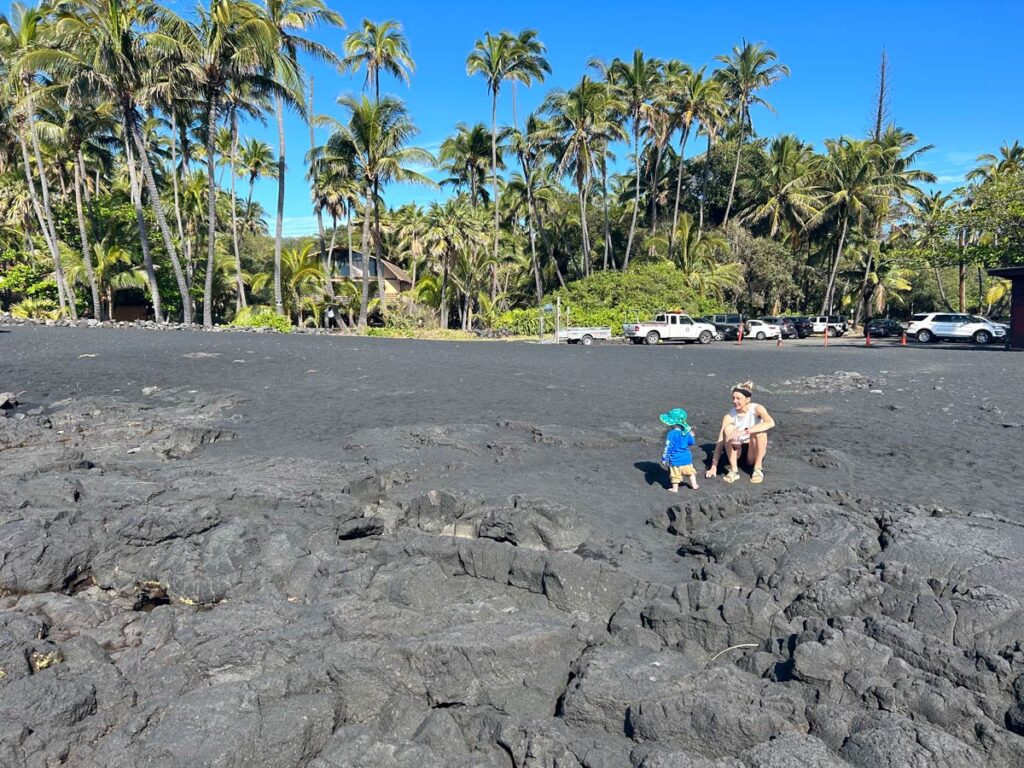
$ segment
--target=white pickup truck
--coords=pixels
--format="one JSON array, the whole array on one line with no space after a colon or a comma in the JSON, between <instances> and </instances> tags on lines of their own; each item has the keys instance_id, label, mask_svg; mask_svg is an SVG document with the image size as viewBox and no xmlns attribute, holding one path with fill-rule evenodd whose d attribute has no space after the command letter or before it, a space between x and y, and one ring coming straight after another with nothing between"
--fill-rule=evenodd
<instances>
[{"instance_id":1,"label":"white pickup truck","mask_svg":"<svg viewBox=\"0 0 1024 768\"><path fill-rule=\"evenodd\" d=\"M716 328L712 324L696 320L681 312L664 312L656 315L653 321L630 323L623 324L623 335L635 344L657 344L661 342L681 342L708 344L715 338Z\"/></svg>"},{"instance_id":2,"label":"white pickup truck","mask_svg":"<svg viewBox=\"0 0 1024 768\"><path fill-rule=\"evenodd\" d=\"M611 340L611 331L610 327L570 327L559 330L557 340L559 343L566 342L571 344L578 343L585 345L590 345L596 340Z\"/></svg>"}]
</instances>

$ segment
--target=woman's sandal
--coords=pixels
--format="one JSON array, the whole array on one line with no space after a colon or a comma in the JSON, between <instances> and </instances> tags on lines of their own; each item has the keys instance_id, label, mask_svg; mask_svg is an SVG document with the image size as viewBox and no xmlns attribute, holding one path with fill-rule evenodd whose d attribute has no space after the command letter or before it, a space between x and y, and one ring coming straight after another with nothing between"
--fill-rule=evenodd
<instances>
[{"instance_id":1,"label":"woman's sandal","mask_svg":"<svg viewBox=\"0 0 1024 768\"><path fill-rule=\"evenodd\" d=\"M727 474L723 476L723 482L728 483L733 483L741 477L737 471L730 470Z\"/></svg>"},{"instance_id":2,"label":"woman's sandal","mask_svg":"<svg viewBox=\"0 0 1024 768\"><path fill-rule=\"evenodd\" d=\"M755 484L759 484L763 482L764 478L764 473L762 469L758 468L753 470L750 479L750 483Z\"/></svg>"}]
</instances>

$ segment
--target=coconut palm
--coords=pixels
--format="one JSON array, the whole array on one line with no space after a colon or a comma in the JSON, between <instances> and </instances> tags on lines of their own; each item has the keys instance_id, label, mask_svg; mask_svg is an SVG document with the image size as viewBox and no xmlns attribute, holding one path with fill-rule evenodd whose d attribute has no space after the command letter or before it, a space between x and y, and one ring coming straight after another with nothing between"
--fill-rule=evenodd
<instances>
[{"instance_id":1,"label":"coconut palm","mask_svg":"<svg viewBox=\"0 0 1024 768\"><path fill-rule=\"evenodd\" d=\"M31 54L32 62L71 86L101 93L115 105L119 113L129 174L131 178L145 266L156 318L163 319L159 291L149 247L148 233L141 205L141 188L145 185L182 300L183 322L192 323L192 312L185 277L171 233L149 155L150 147L144 135L141 113L147 99L154 97L167 82L166 73L171 64L181 66L179 41L187 34L187 27L181 19L167 9L144 0L80 0L76 3L58 7L55 43Z\"/></svg>"},{"instance_id":2,"label":"coconut palm","mask_svg":"<svg viewBox=\"0 0 1024 768\"><path fill-rule=\"evenodd\" d=\"M16 122L15 130L22 152L24 174L40 229L51 253L61 313L67 311L73 319L77 317L74 294L64 274L59 244L54 226L48 179L42 160L33 99L37 88L38 71L31 59L31 53L47 44L50 33L48 18L51 10L44 6L24 6L19 3L12 3L10 17L0 15L0 51L6 63L5 87L22 106L14 111ZM37 196L24 134L26 127L33 149L40 190Z\"/></svg>"},{"instance_id":3,"label":"coconut palm","mask_svg":"<svg viewBox=\"0 0 1024 768\"><path fill-rule=\"evenodd\" d=\"M300 66L298 62L299 51L319 61L339 64L340 60L330 48L301 35L299 31L308 30L321 23L339 27L345 26L341 15L327 8L323 0L264 0L267 15L278 33L279 54L276 60L276 72L280 86L275 93L275 110L277 121L279 147L277 176L278 192L274 258L274 295L276 312L283 314L281 278L281 255L283 227L285 185L286 153L283 112L286 100L305 115Z\"/></svg>"},{"instance_id":4,"label":"coconut palm","mask_svg":"<svg viewBox=\"0 0 1024 768\"><path fill-rule=\"evenodd\" d=\"M200 8L199 20L184 44L191 55L199 76L197 84L205 113L205 150L207 169L207 256L203 297L203 325L210 328L213 324L213 299L214 263L216 255L216 207L217 197L216 168L217 156L231 153L233 142L231 129L225 131L218 147L218 121L222 112L229 111L228 94L232 87L237 91L250 88L262 91L273 90L274 84L265 73L272 70L279 46L278 31L260 7L249 0L212 0L209 9ZM238 263L237 289L239 295L243 293Z\"/></svg>"},{"instance_id":5,"label":"coconut palm","mask_svg":"<svg viewBox=\"0 0 1024 768\"><path fill-rule=\"evenodd\" d=\"M345 55L341 65L343 69L355 72L365 67L365 88L373 88L376 102L380 100L380 75L382 70L408 85L410 81L410 76L415 70L415 63L411 56L408 40L403 33L401 24L393 19L377 23L364 18L360 30L351 32L345 39L343 50Z\"/></svg>"},{"instance_id":6,"label":"coconut palm","mask_svg":"<svg viewBox=\"0 0 1024 768\"><path fill-rule=\"evenodd\" d=\"M486 128L481 122L470 127L460 122L456 127L456 133L444 139L441 144L438 155L439 166L450 175L440 183L467 189L471 202L475 205L478 201L485 204L490 201L485 182L490 158L490 136ZM504 167L502 155L499 151L496 159L500 167Z\"/></svg>"},{"instance_id":7,"label":"coconut palm","mask_svg":"<svg viewBox=\"0 0 1024 768\"><path fill-rule=\"evenodd\" d=\"M728 222L733 201L744 139L748 128L754 133L750 110L751 105L760 104L773 111L773 107L756 93L761 89L769 87L783 77L789 76L790 72L786 65L776 63L777 55L775 51L766 48L760 43L752 44L743 39L742 46L734 46L730 55L720 55L715 58L726 66L718 73L734 110L734 116L739 128L736 157L723 224Z\"/></svg>"},{"instance_id":8,"label":"coconut palm","mask_svg":"<svg viewBox=\"0 0 1024 768\"><path fill-rule=\"evenodd\" d=\"M635 176L633 209L623 266L623 271L628 268L636 227L637 214L639 210L641 152L639 142L641 133L650 122L657 108L654 102L660 91L661 77L659 60L644 57L642 49L635 49L631 63L615 59L608 69L608 77L616 90L616 94L630 120L632 132Z\"/></svg>"},{"instance_id":9,"label":"coconut palm","mask_svg":"<svg viewBox=\"0 0 1024 768\"><path fill-rule=\"evenodd\" d=\"M362 293L358 326L361 331L365 329L369 296L369 275L370 221L373 216L375 252L378 274L382 272L381 235L379 210L380 192L390 181L411 182L435 186L431 179L413 168L413 164L434 165L434 158L427 150L406 146L417 132L401 100L386 96L378 102L371 101L364 95L359 98L344 96L337 101L349 114L348 123L326 120L334 129L325 146L324 159L326 163L350 164L361 187L364 203L362 245Z\"/></svg>"},{"instance_id":10,"label":"coconut palm","mask_svg":"<svg viewBox=\"0 0 1024 768\"><path fill-rule=\"evenodd\" d=\"M986 181L1005 174L1024 172L1024 146L1020 145L1019 141L1015 141L1012 145L1005 141L1001 148L998 155L988 153L980 155L976 158L980 165L968 173L966 177L969 181Z\"/></svg>"},{"instance_id":11,"label":"coconut palm","mask_svg":"<svg viewBox=\"0 0 1024 768\"><path fill-rule=\"evenodd\" d=\"M497 292L496 269L498 258L500 223L497 174L498 156L497 102L502 84L507 80L518 81L528 85L534 81L542 81L545 74L550 72L550 67L543 55L545 49L542 43L535 39L536 33L532 30L525 30L517 37L505 31L493 36L488 30L483 37L475 41L473 50L466 59L467 76L479 74L484 78L492 101L491 117L492 193L494 208L494 228L492 278L492 297Z\"/></svg>"},{"instance_id":12,"label":"coconut palm","mask_svg":"<svg viewBox=\"0 0 1024 768\"><path fill-rule=\"evenodd\" d=\"M460 256L480 251L486 242L486 226L480 213L464 195L457 195L442 203L432 202L426 211L423 238L425 250L438 263L442 281L437 295L441 329L447 329L449 320L450 287L453 271Z\"/></svg>"},{"instance_id":13,"label":"coconut palm","mask_svg":"<svg viewBox=\"0 0 1024 768\"><path fill-rule=\"evenodd\" d=\"M571 174L576 182L582 240L582 253L581 274L590 274L591 246L587 223L587 199L593 172L598 165L601 149L606 142L623 137L621 130L610 118L608 89L584 75L578 85L568 92L556 91L549 95L544 107L552 116L551 133L558 138L554 150L559 175Z\"/></svg>"},{"instance_id":14,"label":"coconut palm","mask_svg":"<svg viewBox=\"0 0 1024 768\"><path fill-rule=\"evenodd\" d=\"M843 257L843 250L851 225L858 226L868 221L879 204L890 193L891 179L879 158L879 147L873 141L844 138L830 139L825 142L827 153L822 159L818 171L819 182L823 189L825 203L815 218L815 224L826 214L835 214L839 229L835 253L831 260L827 285L820 314L831 314L834 303L834 292L836 275Z\"/></svg>"},{"instance_id":15,"label":"coconut palm","mask_svg":"<svg viewBox=\"0 0 1024 768\"><path fill-rule=\"evenodd\" d=\"M768 151L765 172L750 179L750 197L753 202L741 213L740 219L745 222L754 223L767 222L770 234L773 238L783 229L788 231L791 246L796 250L800 232L806 228L808 221L816 215L820 206L820 191L815 185L814 153L811 147L801 141L792 133L773 138Z\"/></svg>"}]
</instances>

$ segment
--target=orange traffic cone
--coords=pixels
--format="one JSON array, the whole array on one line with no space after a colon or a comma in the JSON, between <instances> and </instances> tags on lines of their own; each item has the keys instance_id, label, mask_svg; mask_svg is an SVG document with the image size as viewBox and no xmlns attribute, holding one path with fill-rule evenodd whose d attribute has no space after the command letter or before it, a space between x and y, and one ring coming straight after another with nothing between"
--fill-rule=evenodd
<instances>
[{"instance_id":1,"label":"orange traffic cone","mask_svg":"<svg viewBox=\"0 0 1024 768\"><path fill-rule=\"evenodd\" d=\"M780 335L777 339L777 348L780 348L782 345L782 338L781 333Z\"/></svg>"},{"instance_id":2,"label":"orange traffic cone","mask_svg":"<svg viewBox=\"0 0 1024 768\"><path fill-rule=\"evenodd\" d=\"M865 346L871 347L871 340L870 333L866 331L865 334Z\"/></svg>"},{"instance_id":3,"label":"orange traffic cone","mask_svg":"<svg viewBox=\"0 0 1024 768\"><path fill-rule=\"evenodd\" d=\"M737 346L738 344L739 346L742 342L743 336L743 327L742 323L741 323L738 328Z\"/></svg>"},{"instance_id":4,"label":"orange traffic cone","mask_svg":"<svg viewBox=\"0 0 1024 768\"><path fill-rule=\"evenodd\" d=\"M826 327L824 331L824 346L827 347L828 345L829 338L830 332L828 327Z\"/></svg>"},{"instance_id":5,"label":"orange traffic cone","mask_svg":"<svg viewBox=\"0 0 1024 768\"><path fill-rule=\"evenodd\" d=\"M906 346L906 334L904 330L901 335L901 342L900 342L902 346Z\"/></svg>"}]
</instances>

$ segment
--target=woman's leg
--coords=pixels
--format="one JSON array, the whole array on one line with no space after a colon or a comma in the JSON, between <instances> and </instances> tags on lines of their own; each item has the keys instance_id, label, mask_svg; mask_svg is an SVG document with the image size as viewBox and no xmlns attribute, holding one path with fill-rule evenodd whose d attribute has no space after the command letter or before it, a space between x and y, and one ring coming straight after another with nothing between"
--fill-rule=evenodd
<instances>
[{"instance_id":1,"label":"woman's leg","mask_svg":"<svg viewBox=\"0 0 1024 768\"><path fill-rule=\"evenodd\" d=\"M742 449L742 444L732 443L732 438L735 433L735 428L731 426L727 426L723 431L725 452L729 462L731 472L738 472L738 463L739 455Z\"/></svg>"},{"instance_id":2,"label":"woman's leg","mask_svg":"<svg viewBox=\"0 0 1024 768\"><path fill-rule=\"evenodd\" d=\"M753 469L757 470L762 468L762 464L767 448L767 433L758 433L751 436L747 451L747 457Z\"/></svg>"}]
</instances>

